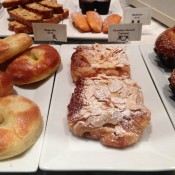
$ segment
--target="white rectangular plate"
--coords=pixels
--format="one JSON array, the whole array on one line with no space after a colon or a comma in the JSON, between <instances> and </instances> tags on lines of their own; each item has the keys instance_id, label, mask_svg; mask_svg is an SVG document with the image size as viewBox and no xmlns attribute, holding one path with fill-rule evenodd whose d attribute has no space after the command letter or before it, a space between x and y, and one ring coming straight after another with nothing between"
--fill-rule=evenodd
<instances>
[{"instance_id":1,"label":"white rectangular plate","mask_svg":"<svg viewBox=\"0 0 175 175\"><path fill-rule=\"evenodd\" d=\"M43 170L59 171L70 170L93 170L116 171L141 171L164 170L170 170L175 169L175 134L174 129L167 114L150 77L139 50L139 47L135 45L121 45L122 47L126 46L126 50L131 64L131 69L132 79L138 83L142 87L142 91L144 95L145 104L150 110L152 114L151 125L145 130L141 139L138 143L125 149L116 149L103 146L100 142L86 139L78 138L72 135L67 124L67 106L70 101L71 95L74 89L70 73L70 68L71 56L76 45L62 45L60 51L62 59L62 71L57 72L51 105L45 137L42 151L39 166Z\"/></svg>"},{"instance_id":2,"label":"white rectangular plate","mask_svg":"<svg viewBox=\"0 0 175 175\"><path fill-rule=\"evenodd\" d=\"M150 44L141 44L140 47L144 60L147 65L147 66L155 84L158 91L163 102L172 121L174 126L175 126L175 98L174 98L170 88L169 87L169 83L168 78L169 78L171 74L171 70L167 68L163 65L162 64L159 59L156 55L153 49L154 47L154 45Z\"/></svg>"},{"instance_id":3,"label":"white rectangular plate","mask_svg":"<svg viewBox=\"0 0 175 175\"><path fill-rule=\"evenodd\" d=\"M67 38L87 39L108 39L108 35L107 34L99 33L91 33L93 32L83 33L79 32L73 25L71 20L69 16L67 20L66 18L62 23L67 25ZM8 22L9 16L7 12L7 9L4 8L0 19L0 37L5 37L15 33L13 32L8 30ZM58 3L63 5L63 8L68 8L70 13L73 12L80 12L79 3L79 1L77 0L59 0ZM123 16L123 14L121 6L119 0L111 0L110 8L109 10L109 14L114 13L116 13L122 16ZM107 15L102 15L103 20Z\"/></svg>"},{"instance_id":4,"label":"white rectangular plate","mask_svg":"<svg viewBox=\"0 0 175 175\"><path fill-rule=\"evenodd\" d=\"M69 18L64 20L63 23L67 25L67 37L69 38L86 39L108 39L108 34L104 34L103 32L99 33L87 32L85 33L81 32L74 27L72 21L69 16ZM120 15L123 16L123 13L119 0L111 0L109 11L108 15L101 15L101 16L103 20L110 14L115 13ZM63 2L62 3L63 5L69 9L70 13L73 12L81 12L81 9L79 7L79 0L60 0L59 3Z\"/></svg>"},{"instance_id":5,"label":"white rectangular plate","mask_svg":"<svg viewBox=\"0 0 175 175\"><path fill-rule=\"evenodd\" d=\"M37 171L38 168L40 155L43 141L44 137L46 123L48 115L49 108L51 95L54 81L54 75L53 75L47 79L37 83L29 85L21 86L14 86L14 91L19 95L21 95L28 98L37 104L40 108L43 119L44 125L43 130L39 138L35 144L28 150L23 154L19 156L15 157L11 159L1 161L0 164L0 172L33 172ZM59 46L54 46L55 47L59 52Z\"/></svg>"}]
</instances>

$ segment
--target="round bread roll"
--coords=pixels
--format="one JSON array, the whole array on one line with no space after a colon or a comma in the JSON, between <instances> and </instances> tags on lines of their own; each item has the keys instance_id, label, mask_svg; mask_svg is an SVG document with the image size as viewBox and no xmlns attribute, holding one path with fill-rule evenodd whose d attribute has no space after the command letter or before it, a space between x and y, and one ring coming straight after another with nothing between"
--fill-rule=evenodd
<instances>
[{"instance_id":1,"label":"round bread roll","mask_svg":"<svg viewBox=\"0 0 175 175\"><path fill-rule=\"evenodd\" d=\"M158 58L164 66L168 68L173 69L175 68L175 27L171 27L162 32L157 38L155 42L154 49L155 53L156 53Z\"/></svg>"},{"instance_id":2,"label":"round bread roll","mask_svg":"<svg viewBox=\"0 0 175 175\"><path fill-rule=\"evenodd\" d=\"M29 48L33 43L32 37L24 33L20 33L18 34L14 34L7 37L1 40L0 41L0 63L2 63L6 61L23 52Z\"/></svg>"},{"instance_id":3,"label":"round bread roll","mask_svg":"<svg viewBox=\"0 0 175 175\"><path fill-rule=\"evenodd\" d=\"M21 85L28 84L40 81L48 77L56 71L59 67L61 63L61 58L57 50L51 46L46 44L42 44L37 46L32 47L19 56L12 62L7 66L6 72L12 76L15 85Z\"/></svg>"},{"instance_id":4,"label":"round bread roll","mask_svg":"<svg viewBox=\"0 0 175 175\"><path fill-rule=\"evenodd\" d=\"M17 95L8 95L10 96L2 97L0 99L0 109L1 113L0 118L0 160L10 158L20 154L27 150L30 147L36 142L40 135L43 127L43 122L39 108L35 103L28 99L24 97Z\"/></svg>"},{"instance_id":5,"label":"round bread roll","mask_svg":"<svg viewBox=\"0 0 175 175\"><path fill-rule=\"evenodd\" d=\"M13 81L10 75L4 72L0 71L0 97L8 95L13 92Z\"/></svg>"}]
</instances>

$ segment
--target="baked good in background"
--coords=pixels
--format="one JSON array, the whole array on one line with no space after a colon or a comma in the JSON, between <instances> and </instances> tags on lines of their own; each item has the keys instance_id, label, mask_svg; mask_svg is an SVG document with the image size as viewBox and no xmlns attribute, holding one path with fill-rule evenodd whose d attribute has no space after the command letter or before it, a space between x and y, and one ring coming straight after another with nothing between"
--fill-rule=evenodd
<instances>
[{"instance_id":1,"label":"baked good in background","mask_svg":"<svg viewBox=\"0 0 175 175\"><path fill-rule=\"evenodd\" d=\"M40 110L38 106L35 103L28 99L22 96L16 95L7 95L9 96L1 97L0 100L0 109L1 113L0 118L0 160L7 159L13 157L22 153L28 149L34 144L35 144L39 137L42 131L43 127L43 122Z\"/></svg>"},{"instance_id":2,"label":"baked good in background","mask_svg":"<svg viewBox=\"0 0 175 175\"><path fill-rule=\"evenodd\" d=\"M24 5L30 3L35 2L35 0L3 0L2 3L3 7L6 8L17 7L15 6Z\"/></svg>"},{"instance_id":3,"label":"baked good in background","mask_svg":"<svg viewBox=\"0 0 175 175\"><path fill-rule=\"evenodd\" d=\"M79 7L80 7L83 14L86 14L87 11L95 11L99 13L100 15L104 15L108 14L111 0L79 0Z\"/></svg>"},{"instance_id":4,"label":"baked good in background","mask_svg":"<svg viewBox=\"0 0 175 175\"><path fill-rule=\"evenodd\" d=\"M175 69L173 69L169 78L168 77L169 82L169 86L173 94L175 95Z\"/></svg>"},{"instance_id":5,"label":"baked good in background","mask_svg":"<svg viewBox=\"0 0 175 175\"><path fill-rule=\"evenodd\" d=\"M74 26L79 30L82 32L90 32L91 30L91 29L87 21L86 16L85 16L82 14L78 12L74 12L70 14L70 16Z\"/></svg>"},{"instance_id":6,"label":"baked good in background","mask_svg":"<svg viewBox=\"0 0 175 175\"><path fill-rule=\"evenodd\" d=\"M114 24L119 24L121 22L122 16L121 16L117 14L112 14L110 15L109 15L104 19L102 28L103 32L104 33L108 33L108 29L109 25Z\"/></svg>"},{"instance_id":7,"label":"baked good in background","mask_svg":"<svg viewBox=\"0 0 175 175\"><path fill-rule=\"evenodd\" d=\"M19 55L7 66L6 73L8 73L12 77L14 84L19 85L29 84L40 81L47 78L51 75L58 70L61 64L61 58L57 50L53 47L49 45L45 44L39 44L41 45L31 47L20 55Z\"/></svg>"},{"instance_id":8,"label":"baked good in background","mask_svg":"<svg viewBox=\"0 0 175 175\"><path fill-rule=\"evenodd\" d=\"M73 25L81 32L89 32L98 33L102 32L104 33L108 33L108 28L110 24L119 24L121 21L122 17L120 15L116 14L111 14L109 15L103 20L101 16L98 12L94 11L87 11L85 16L79 12L72 12L70 15Z\"/></svg>"},{"instance_id":9,"label":"baked good in background","mask_svg":"<svg viewBox=\"0 0 175 175\"><path fill-rule=\"evenodd\" d=\"M167 29L158 36L155 42L154 49L154 50L157 55L157 56L163 64L166 67L171 69L175 68L175 27L172 27Z\"/></svg>"},{"instance_id":10,"label":"baked good in background","mask_svg":"<svg viewBox=\"0 0 175 175\"><path fill-rule=\"evenodd\" d=\"M23 52L29 48L33 43L33 41L32 37L24 33L20 33L18 34L14 34L4 38L0 40L0 63L3 63L8 60Z\"/></svg>"},{"instance_id":11,"label":"baked good in background","mask_svg":"<svg viewBox=\"0 0 175 175\"><path fill-rule=\"evenodd\" d=\"M12 77L8 74L2 71L0 71L0 97L6 96L12 93L13 91L13 82Z\"/></svg>"},{"instance_id":12,"label":"baked good in background","mask_svg":"<svg viewBox=\"0 0 175 175\"><path fill-rule=\"evenodd\" d=\"M86 18L89 25L92 31L96 33L100 33L102 30L102 26L103 22L102 18L97 12L93 11L87 11L86 14Z\"/></svg>"},{"instance_id":13,"label":"baked good in background","mask_svg":"<svg viewBox=\"0 0 175 175\"><path fill-rule=\"evenodd\" d=\"M32 24L33 23L54 23L56 24L67 18L69 15L69 10L63 7L63 5L58 3L54 0L39 0L35 1L31 0L14 0L16 1L8 0L4 0L2 4L7 10L8 13L10 18L8 26L10 31L14 31L16 33L25 33L29 34L33 33Z\"/></svg>"},{"instance_id":14,"label":"baked good in background","mask_svg":"<svg viewBox=\"0 0 175 175\"><path fill-rule=\"evenodd\" d=\"M123 79L119 77L115 76L110 76L100 75L95 77L85 78L80 79L77 83L73 94L70 102L68 106L68 125L72 133L79 137L82 137L90 139L95 139L99 140L104 145L113 147L122 148L126 147L135 143L139 140L145 128L149 126L151 115L150 111L145 107L144 103L144 99L140 88L135 82L130 79Z\"/></svg>"},{"instance_id":15,"label":"baked good in background","mask_svg":"<svg viewBox=\"0 0 175 175\"><path fill-rule=\"evenodd\" d=\"M112 75L119 76L130 77L130 66L127 55L124 49L120 47L116 46L107 46L100 44L96 43L88 46L87 44L86 46L80 45L75 48L75 52L72 54L71 59L71 75L74 82L76 83L80 78L97 76L99 74Z\"/></svg>"}]
</instances>

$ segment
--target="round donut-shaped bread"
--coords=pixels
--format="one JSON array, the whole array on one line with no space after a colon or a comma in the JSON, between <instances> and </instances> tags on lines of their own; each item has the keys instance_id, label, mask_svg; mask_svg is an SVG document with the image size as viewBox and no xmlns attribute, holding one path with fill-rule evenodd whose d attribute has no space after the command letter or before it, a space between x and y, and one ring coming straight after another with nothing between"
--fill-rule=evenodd
<instances>
[{"instance_id":1,"label":"round donut-shaped bread","mask_svg":"<svg viewBox=\"0 0 175 175\"><path fill-rule=\"evenodd\" d=\"M6 70L7 73L11 75L14 82L14 84L19 85L28 84L40 81L48 77L56 71L59 67L61 63L61 58L57 50L53 47L49 45L45 44L40 44L42 45L34 46L32 47L23 53L19 56L13 61L9 64Z\"/></svg>"},{"instance_id":2,"label":"round donut-shaped bread","mask_svg":"<svg viewBox=\"0 0 175 175\"><path fill-rule=\"evenodd\" d=\"M33 44L33 40L32 37L24 33L17 33L19 34L14 34L7 37L1 40L0 41L0 63L2 63L6 61L23 52L29 48Z\"/></svg>"},{"instance_id":3,"label":"round donut-shaped bread","mask_svg":"<svg viewBox=\"0 0 175 175\"><path fill-rule=\"evenodd\" d=\"M175 68L175 27L171 27L173 28L169 28L163 32L159 35L155 42L154 50L156 53L158 57L165 66L169 68Z\"/></svg>"},{"instance_id":4,"label":"round donut-shaped bread","mask_svg":"<svg viewBox=\"0 0 175 175\"><path fill-rule=\"evenodd\" d=\"M13 92L13 81L10 75L2 71L0 71L0 97L8 95Z\"/></svg>"},{"instance_id":5,"label":"round donut-shaped bread","mask_svg":"<svg viewBox=\"0 0 175 175\"><path fill-rule=\"evenodd\" d=\"M33 102L30 100L22 96L16 95L7 95L9 96L1 97L0 100L0 160L11 158L24 152L36 142L40 135L43 127L43 122L40 111L39 107Z\"/></svg>"}]
</instances>

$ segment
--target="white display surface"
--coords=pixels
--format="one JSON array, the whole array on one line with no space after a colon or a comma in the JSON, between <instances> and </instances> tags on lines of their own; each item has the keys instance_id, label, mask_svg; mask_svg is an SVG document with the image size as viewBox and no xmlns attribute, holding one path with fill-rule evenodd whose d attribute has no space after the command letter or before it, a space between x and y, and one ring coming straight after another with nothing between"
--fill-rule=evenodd
<instances>
[{"instance_id":1,"label":"white display surface","mask_svg":"<svg viewBox=\"0 0 175 175\"><path fill-rule=\"evenodd\" d=\"M62 70L57 72L52 99L48 121L43 147L39 165L40 169L48 171L69 171L78 170L83 171L83 170L116 171L152 171L171 170L175 169L175 134L174 129L156 90L145 65L138 46L136 45L121 45L126 46L126 50L131 64L131 78L141 86L144 97L145 104L150 110L152 114L151 119L151 124L144 132L142 137L139 142L134 145L124 149L116 149L103 146L99 141L97 141L79 138L72 135L68 127L67 120L67 106L70 101L71 95L74 89L70 73L70 63L72 54L76 45L62 45L60 51L62 59Z\"/></svg>"},{"instance_id":2,"label":"white display surface","mask_svg":"<svg viewBox=\"0 0 175 175\"><path fill-rule=\"evenodd\" d=\"M43 118L44 123L43 130L39 138L35 144L28 150L25 153L10 159L0 161L0 172L33 172L37 171L38 167L41 150L44 137L45 130L48 114L52 89L54 81L54 75L52 75L52 76L40 82L28 85L18 86L14 86L14 93L25 97L28 98L34 102L38 105L41 111L41 114ZM54 46L58 51L59 51L59 46Z\"/></svg>"},{"instance_id":3,"label":"white display surface","mask_svg":"<svg viewBox=\"0 0 175 175\"><path fill-rule=\"evenodd\" d=\"M156 55L153 49L155 45L151 44L144 44L140 46L143 57L151 75L158 91L165 106L170 117L172 121L174 126L175 126L175 98L174 98L170 88L169 87L169 83L168 78L169 78L171 74L171 70L167 68L161 63L159 59Z\"/></svg>"}]
</instances>

